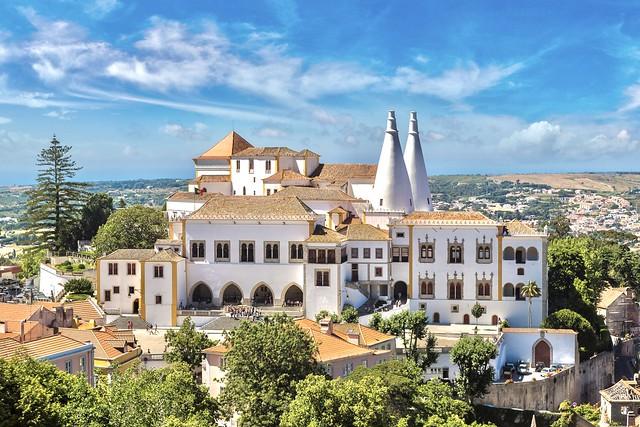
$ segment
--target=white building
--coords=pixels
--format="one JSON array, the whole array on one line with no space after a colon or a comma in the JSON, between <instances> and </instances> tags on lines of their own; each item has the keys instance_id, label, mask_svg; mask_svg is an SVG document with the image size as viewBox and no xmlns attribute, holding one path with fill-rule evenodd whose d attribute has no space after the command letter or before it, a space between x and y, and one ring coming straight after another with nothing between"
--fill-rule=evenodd
<instances>
[{"instance_id":1,"label":"white building","mask_svg":"<svg viewBox=\"0 0 640 427\"><path fill-rule=\"evenodd\" d=\"M363 315L398 300L410 310L425 310L434 323L470 323L471 307L478 301L486 310L480 322L493 325L504 319L512 326L527 326L529 305L520 295L521 286L533 279L541 289L542 296L531 301L532 325L537 327L546 315L547 299L546 266L546 236L518 222L499 223L477 212L433 212L415 114L411 113L410 135L403 159L394 113L389 113L379 166L363 164L322 164L319 155L308 150L297 151L286 147L254 147L234 131L194 160L197 178L189 184L189 192L174 193L167 199L168 238L158 241L154 250L120 250L98 259L98 296L106 311L113 314L138 314L150 323L165 326L179 325L184 317L191 316L199 326L222 314L226 306L237 304L259 307L263 311L283 311L313 319L319 311L340 312L346 303L360 309Z\"/></svg>"}]
</instances>

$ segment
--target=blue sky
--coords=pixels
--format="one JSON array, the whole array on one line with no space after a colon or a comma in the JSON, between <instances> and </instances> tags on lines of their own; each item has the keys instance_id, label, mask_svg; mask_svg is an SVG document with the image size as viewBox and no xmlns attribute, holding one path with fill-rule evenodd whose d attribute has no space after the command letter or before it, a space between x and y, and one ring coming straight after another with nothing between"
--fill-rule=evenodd
<instances>
[{"instance_id":1,"label":"blue sky","mask_svg":"<svg viewBox=\"0 0 640 427\"><path fill-rule=\"evenodd\" d=\"M52 0L39 2L1 2L0 7L0 184L29 183L35 178L34 158L54 133L73 148L74 157L84 168L79 177L88 180L192 176L192 159L233 128L255 145L309 148L320 153L324 162L377 162L387 110L396 109L404 143L409 111L417 110L423 145L430 174L577 171L631 171L640 169L640 3L633 1L359 1L197 1Z\"/></svg>"}]
</instances>

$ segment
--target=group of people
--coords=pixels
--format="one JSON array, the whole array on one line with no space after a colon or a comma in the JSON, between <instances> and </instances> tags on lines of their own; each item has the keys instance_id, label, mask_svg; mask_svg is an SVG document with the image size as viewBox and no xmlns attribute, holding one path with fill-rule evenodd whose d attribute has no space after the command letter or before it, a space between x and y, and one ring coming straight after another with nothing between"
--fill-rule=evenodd
<instances>
[{"instance_id":1,"label":"group of people","mask_svg":"<svg viewBox=\"0 0 640 427\"><path fill-rule=\"evenodd\" d=\"M230 314L232 318L237 319L241 318L254 319L261 317L262 313L255 307L251 306L239 305L228 305L224 307L225 312Z\"/></svg>"}]
</instances>

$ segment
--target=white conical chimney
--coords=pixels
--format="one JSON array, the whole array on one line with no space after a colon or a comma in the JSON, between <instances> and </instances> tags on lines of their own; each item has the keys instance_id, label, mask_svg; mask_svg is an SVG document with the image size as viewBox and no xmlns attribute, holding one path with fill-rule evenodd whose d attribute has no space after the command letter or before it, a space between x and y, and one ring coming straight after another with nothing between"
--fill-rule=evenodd
<instances>
[{"instance_id":1,"label":"white conical chimney","mask_svg":"<svg viewBox=\"0 0 640 427\"><path fill-rule=\"evenodd\" d=\"M431 196L426 168L419 136L416 111L410 113L409 131L404 153L404 161L407 169L412 191L412 196L415 210L424 211L433 211Z\"/></svg>"},{"instance_id":2,"label":"white conical chimney","mask_svg":"<svg viewBox=\"0 0 640 427\"><path fill-rule=\"evenodd\" d=\"M394 111L390 111L387 120L387 127L385 133L384 140L380 156L373 191L373 199L371 202L375 210L403 211L407 213L414 210L411 192L411 186L404 161L402 155L402 150L399 140Z\"/></svg>"}]
</instances>

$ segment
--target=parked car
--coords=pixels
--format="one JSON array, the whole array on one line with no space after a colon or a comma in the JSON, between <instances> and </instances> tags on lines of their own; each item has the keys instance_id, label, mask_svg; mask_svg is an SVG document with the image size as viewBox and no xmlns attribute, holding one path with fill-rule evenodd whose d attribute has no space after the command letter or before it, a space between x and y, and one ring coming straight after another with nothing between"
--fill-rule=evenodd
<instances>
[{"instance_id":1,"label":"parked car","mask_svg":"<svg viewBox=\"0 0 640 427\"><path fill-rule=\"evenodd\" d=\"M504 365L503 372L503 376L513 376L516 370L515 365L512 363L507 363Z\"/></svg>"},{"instance_id":2,"label":"parked car","mask_svg":"<svg viewBox=\"0 0 640 427\"><path fill-rule=\"evenodd\" d=\"M535 371L540 373L545 366L545 364L541 362L537 362L535 366Z\"/></svg>"},{"instance_id":3,"label":"parked car","mask_svg":"<svg viewBox=\"0 0 640 427\"><path fill-rule=\"evenodd\" d=\"M559 371L563 369L563 365L561 364L552 364L550 367L551 369L555 371Z\"/></svg>"}]
</instances>

